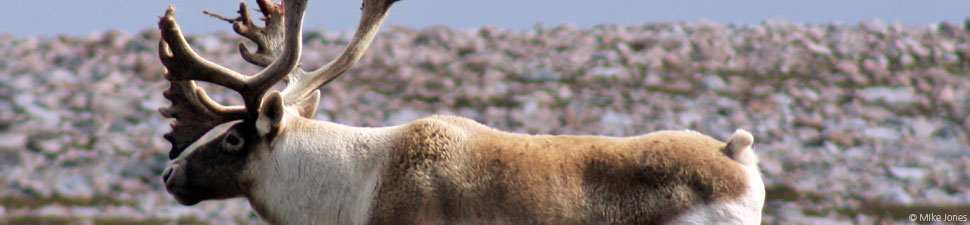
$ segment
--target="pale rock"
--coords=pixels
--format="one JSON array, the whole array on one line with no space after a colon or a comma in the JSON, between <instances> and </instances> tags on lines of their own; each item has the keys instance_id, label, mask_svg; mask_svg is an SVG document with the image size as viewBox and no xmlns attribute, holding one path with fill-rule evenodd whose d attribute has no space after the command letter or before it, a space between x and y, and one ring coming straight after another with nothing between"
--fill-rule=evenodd
<instances>
[{"instance_id":1,"label":"pale rock","mask_svg":"<svg viewBox=\"0 0 970 225\"><path fill-rule=\"evenodd\" d=\"M929 120L924 117L919 117L911 122L911 128L913 129L915 137L922 140L926 140L927 139L943 126L942 124L937 121L933 121Z\"/></svg>"},{"instance_id":2,"label":"pale rock","mask_svg":"<svg viewBox=\"0 0 970 225\"><path fill-rule=\"evenodd\" d=\"M68 175L56 179L54 184L54 188L59 194L67 197L78 198L89 198L93 197L94 193L89 182L85 177L78 175Z\"/></svg>"},{"instance_id":3,"label":"pale rock","mask_svg":"<svg viewBox=\"0 0 970 225\"><path fill-rule=\"evenodd\" d=\"M858 65L850 61L840 61L836 64L836 68L844 73L845 73L849 75L855 75L859 73L859 70Z\"/></svg>"},{"instance_id":4,"label":"pale rock","mask_svg":"<svg viewBox=\"0 0 970 225\"><path fill-rule=\"evenodd\" d=\"M139 215L138 211L130 206L126 205L120 205L122 206L118 206L110 208L103 213L103 215L107 216L122 217L128 217L132 215Z\"/></svg>"},{"instance_id":5,"label":"pale rock","mask_svg":"<svg viewBox=\"0 0 970 225\"><path fill-rule=\"evenodd\" d=\"M804 89L802 90L801 91L801 96L799 96L805 98L808 100L814 101L818 101L820 97L816 91L812 89Z\"/></svg>"},{"instance_id":6,"label":"pale rock","mask_svg":"<svg viewBox=\"0 0 970 225\"><path fill-rule=\"evenodd\" d=\"M724 90L728 87L727 86L726 82L718 76L714 75L709 75L702 79L702 81L703 87L707 89L712 90L719 91Z\"/></svg>"},{"instance_id":7,"label":"pale rock","mask_svg":"<svg viewBox=\"0 0 970 225\"><path fill-rule=\"evenodd\" d=\"M821 110L826 116L830 116L842 114L843 112L839 107L833 104L826 104L824 105L823 105Z\"/></svg>"},{"instance_id":8,"label":"pale rock","mask_svg":"<svg viewBox=\"0 0 970 225\"><path fill-rule=\"evenodd\" d=\"M40 208L35 211L36 214L43 216L59 217L68 216L69 214L69 210L63 206L55 204L56 205L47 205Z\"/></svg>"},{"instance_id":9,"label":"pale rock","mask_svg":"<svg viewBox=\"0 0 970 225\"><path fill-rule=\"evenodd\" d=\"M71 216L78 217L86 218L91 217L95 217L101 214L100 210L94 207L78 206L74 207L71 207L70 210Z\"/></svg>"},{"instance_id":10,"label":"pale rock","mask_svg":"<svg viewBox=\"0 0 970 225\"><path fill-rule=\"evenodd\" d=\"M417 119L419 114L413 110L409 108L404 108L394 112L393 112L387 120L386 123L390 125L397 125L404 124Z\"/></svg>"},{"instance_id":11,"label":"pale rock","mask_svg":"<svg viewBox=\"0 0 970 225\"><path fill-rule=\"evenodd\" d=\"M818 129L812 128L795 128L794 135L798 138L799 142L807 143L810 142L814 142L820 140L824 140L829 137L821 134ZM823 149L827 150L830 154L837 155L842 154L835 145L830 142L823 142Z\"/></svg>"},{"instance_id":12,"label":"pale rock","mask_svg":"<svg viewBox=\"0 0 970 225\"><path fill-rule=\"evenodd\" d=\"M555 81L560 79L561 75L560 73L555 72L547 70L537 70L535 71L531 71L523 73L521 77L526 80L536 82L540 82Z\"/></svg>"},{"instance_id":13,"label":"pale rock","mask_svg":"<svg viewBox=\"0 0 970 225\"><path fill-rule=\"evenodd\" d=\"M880 217L878 218L874 217L861 213L855 216L854 220L855 224L877 224L881 221L884 220Z\"/></svg>"},{"instance_id":14,"label":"pale rock","mask_svg":"<svg viewBox=\"0 0 970 225\"><path fill-rule=\"evenodd\" d=\"M24 149L27 143L28 138L27 134L19 133L0 133L0 151L18 151Z\"/></svg>"},{"instance_id":15,"label":"pale rock","mask_svg":"<svg viewBox=\"0 0 970 225\"><path fill-rule=\"evenodd\" d=\"M872 156L871 152L857 148L850 148L845 150L845 152L842 156L850 160L867 160L872 157ZM836 145L830 142L825 142L825 146L828 148L837 149Z\"/></svg>"},{"instance_id":16,"label":"pale rock","mask_svg":"<svg viewBox=\"0 0 970 225\"><path fill-rule=\"evenodd\" d=\"M901 56L900 57L900 64L901 64L905 67L909 67L914 65L916 61L910 54L906 54Z\"/></svg>"},{"instance_id":17,"label":"pale rock","mask_svg":"<svg viewBox=\"0 0 970 225\"><path fill-rule=\"evenodd\" d=\"M855 105L858 107L855 109L858 112L854 112L862 116L870 121L883 121L892 117L896 115L884 107L875 106L869 105Z\"/></svg>"},{"instance_id":18,"label":"pale rock","mask_svg":"<svg viewBox=\"0 0 970 225\"><path fill-rule=\"evenodd\" d=\"M538 111L539 105L537 100L533 99L528 99L523 105L520 109L520 112L526 114L534 114Z\"/></svg>"},{"instance_id":19,"label":"pale rock","mask_svg":"<svg viewBox=\"0 0 970 225\"><path fill-rule=\"evenodd\" d=\"M820 45L809 40L805 40L804 42L808 50L813 53L816 54L824 56L828 56L832 54L832 51L827 47L823 45Z\"/></svg>"},{"instance_id":20,"label":"pale rock","mask_svg":"<svg viewBox=\"0 0 970 225\"><path fill-rule=\"evenodd\" d=\"M330 98L321 98L321 99L319 103L317 114L324 114L327 112L333 112L338 110L338 102Z\"/></svg>"},{"instance_id":21,"label":"pale rock","mask_svg":"<svg viewBox=\"0 0 970 225\"><path fill-rule=\"evenodd\" d=\"M162 209L155 213L159 215L170 218L179 218L198 215L199 210L188 206L184 206L172 204L171 206L166 207L162 207ZM174 204L174 199L172 200Z\"/></svg>"},{"instance_id":22,"label":"pale rock","mask_svg":"<svg viewBox=\"0 0 970 225\"><path fill-rule=\"evenodd\" d=\"M859 93L864 100L872 102L880 100L884 101L890 104L909 104L915 102L916 96L911 89L901 89L886 87L873 87L860 90L859 89Z\"/></svg>"},{"instance_id":23,"label":"pale rock","mask_svg":"<svg viewBox=\"0 0 970 225\"><path fill-rule=\"evenodd\" d=\"M897 130L883 127L874 127L870 128L863 129L863 135L867 137L887 141L895 141L899 140L900 136L899 132Z\"/></svg>"},{"instance_id":24,"label":"pale rock","mask_svg":"<svg viewBox=\"0 0 970 225\"><path fill-rule=\"evenodd\" d=\"M889 172L895 177L903 179L912 180L920 180L924 178L928 173L925 169L921 168L907 167L889 167Z\"/></svg>"},{"instance_id":25,"label":"pale rock","mask_svg":"<svg viewBox=\"0 0 970 225\"><path fill-rule=\"evenodd\" d=\"M861 22L861 24L862 28L869 31L870 32L874 32L876 33L883 34L887 32L889 27L887 24L880 20L876 19L877 20L869 20Z\"/></svg>"},{"instance_id":26,"label":"pale rock","mask_svg":"<svg viewBox=\"0 0 970 225\"><path fill-rule=\"evenodd\" d=\"M916 42L916 41L911 38L907 38L902 41L908 46L910 52L916 56L921 58L925 58L930 56L931 52L932 51L926 48L921 44Z\"/></svg>"},{"instance_id":27,"label":"pale rock","mask_svg":"<svg viewBox=\"0 0 970 225\"><path fill-rule=\"evenodd\" d=\"M958 199L956 200L958 201L957 204L966 205L970 205L970 191L966 191L962 193L957 195ZM2 207L0 207L0 216L2 216Z\"/></svg>"},{"instance_id":28,"label":"pale rock","mask_svg":"<svg viewBox=\"0 0 970 225\"><path fill-rule=\"evenodd\" d=\"M912 196L901 187L897 185L892 185L887 191L884 195L882 201L888 204L913 204L914 200Z\"/></svg>"},{"instance_id":29,"label":"pale rock","mask_svg":"<svg viewBox=\"0 0 970 225\"><path fill-rule=\"evenodd\" d=\"M831 216L827 217L812 217L806 216L802 221L808 222L806 223L809 224L817 224L838 225L850 225L855 224L851 221L838 220L841 218L832 218Z\"/></svg>"},{"instance_id":30,"label":"pale rock","mask_svg":"<svg viewBox=\"0 0 970 225\"><path fill-rule=\"evenodd\" d=\"M135 193L147 191L151 189L151 188L143 182L139 180L131 179L124 179L119 182L122 190L128 193ZM138 174L138 176L151 176L155 174L150 173L145 174Z\"/></svg>"},{"instance_id":31,"label":"pale rock","mask_svg":"<svg viewBox=\"0 0 970 225\"><path fill-rule=\"evenodd\" d=\"M52 111L39 106L35 102L36 98L30 94L23 94L17 95L14 99L14 103L18 105L26 111L26 114L38 119L42 122L44 126L50 127L60 123L60 117L58 116L56 111Z\"/></svg>"},{"instance_id":32,"label":"pale rock","mask_svg":"<svg viewBox=\"0 0 970 225\"><path fill-rule=\"evenodd\" d=\"M140 101L140 106L143 110L150 111L154 111L160 108L168 106L168 103L164 103L151 100L142 100L144 101Z\"/></svg>"},{"instance_id":33,"label":"pale rock","mask_svg":"<svg viewBox=\"0 0 970 225\"><path fill-rule=\"evenodd\" d=\"M210 35L201 35L199 36L195 36L194 43L190 43L191 46L196 46L201 51L217 51L217 49L222 48L223 44L214 36Z\"/></svg>"},{"instance_id":34,"label":"pale rock","mask_svg":"<svg viewBox=\"0 0 970 225\"><path fill-rule=\"evenodd\" d=\"M959 63L961 59L960 57L954 54L943 54L942 57L943 58L939 61L946 63L946 64Z\"/></svg>"},{"instance_id":35,"label":"pale rock","mask_svg":"<svg viewBox=\"0 0 970 225\"><path fill-rule=\"evenodd\" d=\"M783 108L788 108L789 106L793 101L793 99L789 96L785 94L779 93L778 93L771 96L774 101L779 104Z\"/></svg>"},{"instance_id":36,"label":"pale rock","mask_svg":"<svg viewBox=\"0 0 970 225\"><path fill-rule=\"evenodd\" d=\"M148 196L137 199L137 203L136 208L137 206L139 210L147 212L154 212L161 204L160 199L157 194L156 196Z\"/></svg>"},{"instance_id":37,"label":"pale rock","mask_svg":"<svg viewBox=\"0 0 970 225\"><path fill-rule=\"evenodd\" d=\"M689 82L685 80L676 80L671 83L669 83L662 87L669 91L680 92L689 92L694 90L694 89L693 85Z\"/></svg>"},{"instance_id":38,"label":"pale rock","mask_svg":"<svg viewBox=\"0 0 970 225\"><path fill-rule=\"evenodd\" d=\"M556 92L559 98L561 98L568 99L573 97L574 95L572 90L566 85L561 85Z\"/></svg>"},{"instance_id":39,"label":"pale rock","mask_svg":"<svg viewBox=\"0 0 970 225\"><path fill-rule=\"evenodd\" d=\"M648 73L643 81L643 85L646 86L650 87L659 86L663 84L663 82L662 75L655 73Z\"/></svg>"},{"instance_id":40,"label":"pale rock","mask_svg":"<svg viewBox=\"0 0 970 225\"><path fill-rule=\"evenodd\" d=\"M773 175L781 175L785 172L784 168L779 160L777 160L769 158L760 158L758 164L762 172L766 174Z\"/></svg>"},{"instance_id":41,"label":"pale rock","mask_svg":"<svg viewBox=\"0 0 970 225\"><path fill-rule=\"evenodd\" d=\"M60 68L51 72L47 78L49 80L51 80L59 83L68 84L74 84L78 83L78 76L67 70Z\"/></svg>"},{"instance_id":42,"label":"pale rock","mask_svg":"<svg viewBox=\"0 0 970 225\"><path fill-rule=\"evenodd\" d=\"M928 202L932 204L949 205L953 205L958 204L958 198L954 196L949 195L943 190L939 188L931 188L922 192Z\"/></svg>"},{"instance_id":43,"label":"pale rock","mask_svg":"<svg viewBox=\"0 0 970 225\"><path fill-rule=\"evenodd\" d=\"M783 32L789 29L794 25L790 22L786 20L779 17L774 17L774 16L766 19L761 22L762 25L768 28L775 29L777 29L776 32Z\"/></svg>"},{"instance_id":44,"label":"pale rock","mask_svg":"<svg viewBox=\"0 0 970 225\"><path fill-rule=\"evenodd\" d=\"M695 112L691 111L687 111L682 113L678 116L680 126L689 127L696 122L700 121L703 117L699 114Z\"/></svg>"},{"instance_id":45,"label":"pale rock","mask_svg":"<svg viewBox=\"0 0 970 225\"><path fill-rule=\"evenodd\" d=\"M629 116L615 112L612 110L607 110L607 112L601 115L600 122L608 128L616 129L619 128L630 127L632 124L632 120Z\"/></svg>"},{"instance_id":46,"label":"pale rock","mask_svg":"<svg viewBox=\"0 0 970 225\"><path fill-rule=\"evenodd\" d=\"M944 157L954 157L958 158L965 157L968 151L968 146L957 139L951 138L933 138L931 140L934 146L939 149L939 156Z\"/></svg>"},{"instance_id":47,"label":"pale rock","mask_svg":"<svg viewBox=\"0 0 970 225\"><path fill-rule=\"evenodd\" d=\"M45 153L52 154L57 154L63 151L63 147L64 143L63 144L60 140L54 139L47 139L49 140L38 141L36 142L36 146L40 148L39 150Z\"/></svg>"},{"instance_id":48,"label":"pale rock","mask_svg":"<svg viewBox=\"0 0 970 225\"><path fill-rule=\"evenodd\" d=\"M627 71L621 67L597 67L589 70L589 75L594 78L605 79L619 79L623 77L628 75ZM558 72L556 75L555 79L558 79Z\"/></svg>"},{"instance_id":49,"label":"pale rock","mask_svg":"<svg viewBox=\"0 0 970 225\"><path fill-rule=\"evenodd\" d=\"M14 90L21 91L31 90L35 87L36 83L35 78L34 80L32 76L24 74L26 75L16 75L16 79L15 77L9 84L11 88L12 86Z\"/></svg>"},{"instance_id":50,"label":"pale rock","mask_svg":"<svg viewBox=\"0 0 970 225\"><path fill-rule=\"evenodd\" d=\"M945 103L953 103L956 98L955 95L954 91L951 85L946 85L945 87L941 89L937 98L941 101Z\"/></svg>"},{"instance_id":51,"label":"pale rock","mask_svg":"<svg viewBox=\"0 0 970 225\"><path fill-rule=\"evenodd\" d=\"M940 39L938 45L940 51L946 53L951 53L957 50L957 42L945 39Z\"/></svg>"}]
</instances>

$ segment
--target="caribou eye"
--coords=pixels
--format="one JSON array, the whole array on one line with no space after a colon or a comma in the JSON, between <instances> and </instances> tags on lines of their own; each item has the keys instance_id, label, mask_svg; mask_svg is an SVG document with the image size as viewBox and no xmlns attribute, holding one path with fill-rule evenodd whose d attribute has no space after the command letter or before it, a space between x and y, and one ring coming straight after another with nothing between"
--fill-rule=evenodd
<instances>
[{"instance_id":1,"label":"caribou eye","mask_svg":"<svg viewBox=\"0 0 970 225\"><path fill-rule=\"evenodd\" d=\"M231 132L225 137L224 142L225 148L229 150L237 150L241 148L243 144L243 139L235 132Z\"/></svg>"}]
</instances>

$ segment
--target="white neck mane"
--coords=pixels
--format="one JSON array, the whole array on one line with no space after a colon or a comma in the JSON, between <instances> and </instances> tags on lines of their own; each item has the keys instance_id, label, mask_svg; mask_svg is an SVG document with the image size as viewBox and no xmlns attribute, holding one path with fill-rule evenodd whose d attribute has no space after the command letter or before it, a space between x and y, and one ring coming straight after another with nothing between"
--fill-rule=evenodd
<instances>
[{"instance_id":1,"label":"white neck mane","mask_svg":"<svg viewBox=\"0 0 970 225\"><path fill-rule=\"evenodd\" d=\"M289 119L287 130L278 140L272 151L254 154L252 159L255 164L246 172L255 178L247 197L259 215L272 224L362 224L366 222L377 186L380 171L386 163L390 146L382 146L393 143L387 140L393 138L393 127L377 128L365 128L351 127L327 122L299 119Z\"/></svg>"}]
</instances>

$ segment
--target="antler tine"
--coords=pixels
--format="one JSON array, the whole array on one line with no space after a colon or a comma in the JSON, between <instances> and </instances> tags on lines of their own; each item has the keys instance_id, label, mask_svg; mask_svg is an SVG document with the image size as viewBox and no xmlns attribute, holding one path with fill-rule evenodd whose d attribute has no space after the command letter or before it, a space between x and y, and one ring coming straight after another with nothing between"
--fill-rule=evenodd
<instances>
[{"instance_id":1,"label":"antler tine","mask_svg":"<svg viewBox=\"0 0 970 225\"><path fill-rule=\"evenodd\" d=\"M159 108L159 112L163 117L176 119L170 122L172 130L163 137L171 143L170 158L175 158L194 141L201 137L209 129L221 123L244 118L247 112L243 107L224 107L214 102L191 80L174 80L173 77L184 76L179 74L189 72L173 65L179 65L178 58L170 51L172 47L164 40L159 40L159 57L166 66L163 72L163 76L170 81L170 87L162 93L165 98L172 102L172 106ZM167 16L174 12L174 8L166 11ZM173 72L167 68L177 68Z\"/></svg>"},{"instance_id":2,"label":"antler tine","mask_svg":"<svg viewBox=\"0 0 970 225\"><path fill-rule=\"evenodd\" d=\"M362 12L358 27L352 39L338 57L334 59L326 65L312 72L304 72L300 71L290 75L288 84L281 94L284 96L284 103L291 104L300 101L315 90L335 79L345 72L360 59L376 35L383 21L387 17L387 12L391 5L398 0L364 0L361 8Z\"/></svg>"},{"instance_id":3,"label":"antler tine","mask_svg":"<svg viewBox=\"0 0 970 225\"><path fill-rule=\"evenodd\" d=\"M279 4L272 3L268 0L257 0L259 8L263 15L263 19L265 22L265 27L260 27L254 24L250 16L249 11L245 2L240 2L238 13L241 15L235 18L230 18L208 11L202 11L206 14L233 24L233 30L237 33L254 42L257 46L256 52L249 51L245 44L241 41L238 45L240 53L246 61L256 65L264 67L269 65L272 61L282 53L282 46L284 41L283 22L283 7Z\"/></svg>"},{"instance_id":4,"label":"antler tine","mask_svg":"<svg viewBox=\"0 0 970 225\"><path fill-rule=\"evenodd\" d=\"M222 123L247 117L247 111L242 107L226 107L219 105L208 98L203 90L195 85L193 81L171 81L171 86L162 95L173 103L171 106L160 108L159 111L165 118L175 118L170 124L173 130L163 136L172 144L170 152L170 158L175 158L187 147L194 141L203 135L208 129Z\"/></svg>"},{"instance_id":5,"label":"antler tine","mask_svg":"<svg viewBox=\"0 0 970 225\"><path fill-rule=\"evenodd\" d=\"M159 111L164 117L176 119L171 122L172 131L164 136L173 145L169 156L175 158L188 146L218 124L239 119L251 118L258 114L259 106L263 94L271 87L296 68L301 51L301 31L303 13L306 1L291 0L286 2L286 7L291 8L291 13L285 18L288 29L283 43L284 47L279 57L257 74L248 77L204 59L195 53L189 46L174 19L175 8L170 6L159 22L162 38L159 43L159 58L165 66L164 76L172 85L162 94L173 103L170 107L160 108ZM245 107L234 106L225 107L211 100L202 89L196 86L193 80L211 82L235 90L244 97Z\"/></svg>"},{"instance_id":6,"label":"antler tine","mask_svg":"<svg viewBox=\"0 0 970 225\"><path fill-rule=\"evenodd\" d=\"M174 18L175 9L174 6L169 6L164 15L159 22L159 28L161 31L163 43L160 46L160 58L165 67L171 71L168 78L171 80L200 80L218 84L234 90L242 90L244 85L245 76L229 69L204 59L193 51L188 44Z\"/></svg>"},{"instance_id":7,"label":"antler tine","mask_svg":"<svg viewBox=\"0 0 970 225\"><path fill-rule=\"evenodd\" d=\"M302 26L303 16L306 5L306 0L288 0L283 3L284 7L289 13L284 13L284 21L285 25L284 30L285 38L284 38L282 54L262 71L252 77L251 81L254 83L253 90L259 93L263 93L288 75L297 71L297 68L302 51ZM259 105L261 100L262 94L257 98L251 99L254 105Z\"/></svg>"},{"instance_id":8,"label":"antler tine","mask_svg":"<svg viewBox=\"0 0 970 225\"><path fill-rule=\"evenodd\" d=\"M199 80L214 83L234 90L242 94L247 110L253 115L257 114L262 96L267 90L296 68L301 53L302 43L301 30L303 13L306 3L305 1L287 1L286 6L292 8L292 12L285 16L293 19L285 19L287 27L291 27L294 29L286 29L284 41L281 55L269 65L257 74L248 77L204 59L196 54L189 46L174 19L174 7L170 6L165 15L160 21L159 25L164 43L159 51L171 51L170 54L161 54L161 61L171 72L168 78L172 80Z\"/></svg>"}]
</instances>

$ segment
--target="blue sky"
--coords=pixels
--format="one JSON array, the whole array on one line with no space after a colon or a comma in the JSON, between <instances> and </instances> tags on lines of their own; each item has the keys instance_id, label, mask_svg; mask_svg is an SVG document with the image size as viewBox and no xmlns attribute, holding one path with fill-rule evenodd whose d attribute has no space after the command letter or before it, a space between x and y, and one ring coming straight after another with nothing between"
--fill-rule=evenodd
<instances>
[{"instance_id":1,"label":"blue sky","mask_svg":"<svg viewBox=\"0 0 970 225\"><path fill-rule=\"evenodd\" d=\"M470 29L488 25L509 29L526 29L538 24L553 26L568 23L581 27L587 27L598 24L616 24L627 25L660 22L705 20L728 23L754 24L772 16L799 23L822 23L833 22L853 24L866 20L877 19L887 22L898 22L910 25L924 26L943 21L960 24L970 16L970 1L962 0L743 0L697 0L675 1L635 0L503 0L478 1L458 0L403 0L395 5L386 23L420 28L439 25L462 29ZM20 36L51 35L63 34L80 35L113 29L131 33L154 27L157 18L169 4L178 7L177 17L184 30L191 33L207 33L232 30L228 24L209 18L200 12L204 9L235 16L238 0L199 1L195 0L150 0L146 1L118 0L3 0L6 9L0 16L0 32ZM355 26L358 18L360 1L356 0L311 1L306 16L306 27L333 30L348 30ZM255 7L254 0L247 0L251 7Z\"/></svg>"}]
</instances>

